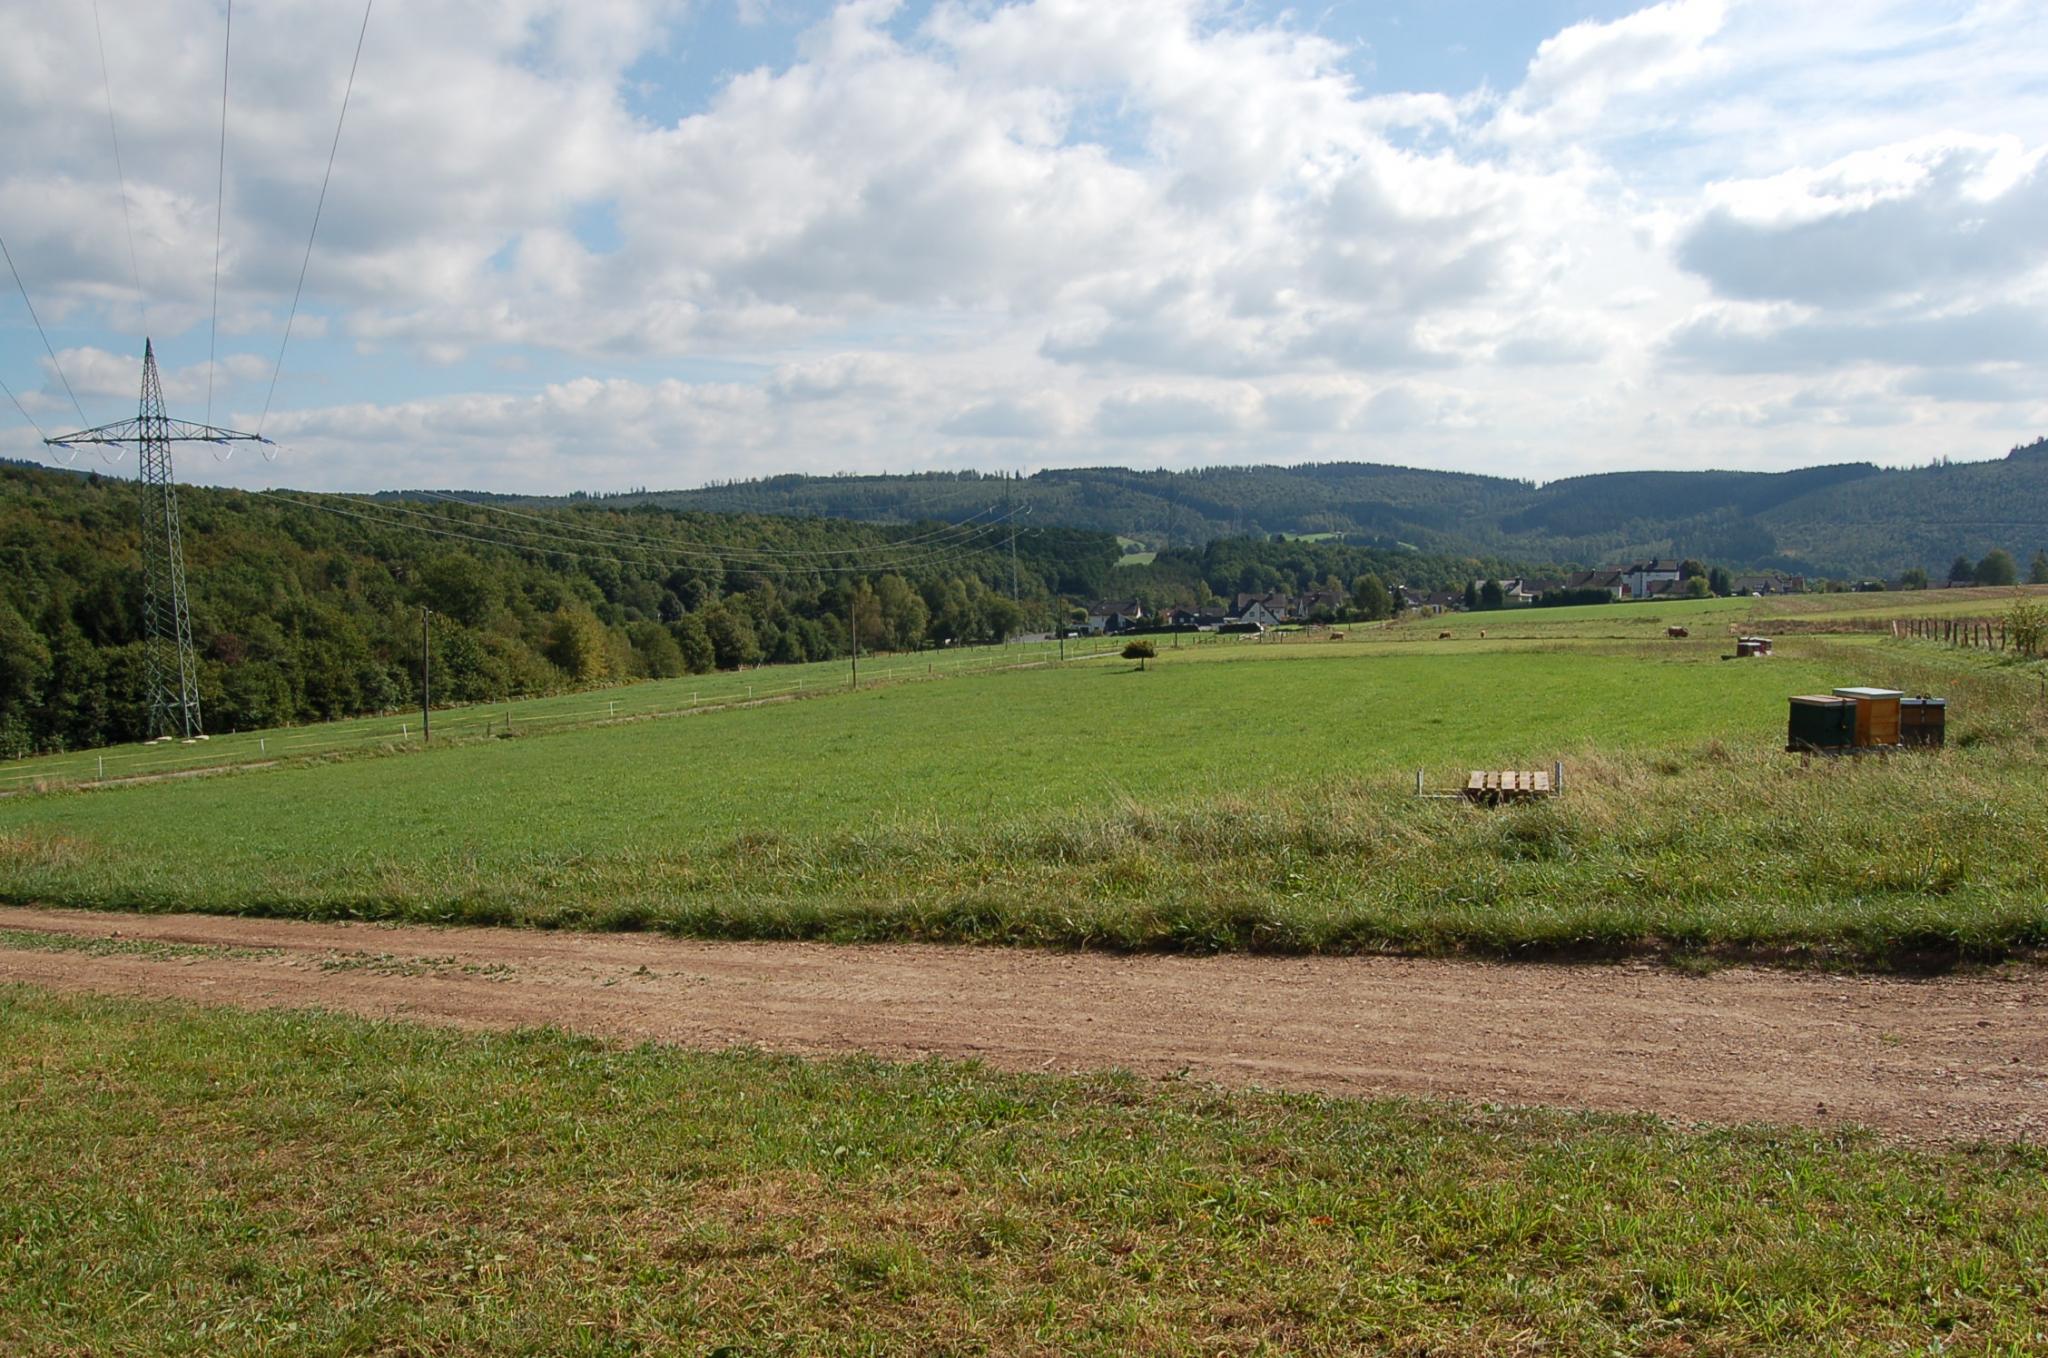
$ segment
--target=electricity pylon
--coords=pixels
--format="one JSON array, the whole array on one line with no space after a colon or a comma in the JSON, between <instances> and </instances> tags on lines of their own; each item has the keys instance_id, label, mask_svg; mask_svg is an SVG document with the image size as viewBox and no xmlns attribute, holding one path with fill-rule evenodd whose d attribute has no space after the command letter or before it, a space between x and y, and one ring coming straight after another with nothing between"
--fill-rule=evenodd
<instances>
[{"instance_id":1,"label":"electricity pylon","mask_svg":"<svg viewBox=\"0 0 2048 1358\"><path fill-rule=\"evenodd\" d=\"M138 417L44 440L50 446L138 445L142 496L142 543L148 731L151 738L200 738L203 731L170 443L199 441L221 444L237 441L272 442L256 435L168 418L151 341L146 339Z\"/></svg>"}]
</instances>

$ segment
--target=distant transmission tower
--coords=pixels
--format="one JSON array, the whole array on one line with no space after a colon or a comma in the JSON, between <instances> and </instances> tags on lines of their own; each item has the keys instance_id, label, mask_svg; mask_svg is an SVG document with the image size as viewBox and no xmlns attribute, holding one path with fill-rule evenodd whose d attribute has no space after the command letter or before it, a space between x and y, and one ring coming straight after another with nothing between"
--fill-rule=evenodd
<instances>
[{"instance_id":1,"label":"distant transmission tower","mask_svg":"<svg viewBox=\"0 0 2048 1358\"><path fill-rule=\"evenodd\" d=\"M142 500L147 729L151 738L200 738L203 731L170 443L200 441L221 444L237 441L271 442L260 436L168 418L151 341L146 339L138 417L44 440L50 446L138 445Z\"/></svg>"}]
</instances>

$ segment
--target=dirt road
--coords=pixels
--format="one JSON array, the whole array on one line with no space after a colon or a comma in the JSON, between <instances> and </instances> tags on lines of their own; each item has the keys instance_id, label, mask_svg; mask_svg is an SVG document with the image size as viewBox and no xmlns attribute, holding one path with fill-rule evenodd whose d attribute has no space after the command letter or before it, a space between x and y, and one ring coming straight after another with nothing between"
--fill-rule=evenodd
<instances>
[{"instance_id":1,"label":"dirt road","mask_svg":"<svg viewBox=\"0 0 2048 1358\"><path fill-rule=\"evenodd\" d=\"M0 941L0 981L251 1007L301 1006L478 1028L549 1024L592 1035L708 1047L742 1044L802 1053L868 1052L891 1058L976 1057L1005 1069L1066 1071L1117 1066L1148 1074L1357 1095L1408 1095L1654 1113L1685 1121L1865 1124L1895 1138L1931 1143L1979 1138L2048 1142L2048 971L2025 967L1998 976L1911 980L1734 970L1696 979L1644 967L1516 966L1394 959L1126 956L963 948L694 943L646 936L320 924L212 917L0 909L0 930L46 937Z\"/></svg>"}]
</instances>

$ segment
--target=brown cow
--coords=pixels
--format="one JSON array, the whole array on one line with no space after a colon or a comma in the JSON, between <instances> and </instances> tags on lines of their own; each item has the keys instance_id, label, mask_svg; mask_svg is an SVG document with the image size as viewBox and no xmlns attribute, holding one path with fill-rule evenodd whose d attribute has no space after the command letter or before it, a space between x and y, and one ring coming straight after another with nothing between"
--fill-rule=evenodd
<instances>
[{"instance_id":1,"label":"brown cow","mask_svg":"<svg viewBox=\"0 0 2048 1358\"><path fill-rule=\"evenodd\" d=\"M1684 639L1689 637L1689 629L1679 626L1667 627L1667 637L1674 639Z\"/></svg>"},{"instance_id":2,"label":"brown cow","mask_svg":"<svg viewBox=\"0 0 2048 1358\"><path fill-rule=\"evenodd\" d=\"M1440 631L1439 635L1439 639L1452 639L1453 634L1449 631Z\"/></svg>"}]
</instances>

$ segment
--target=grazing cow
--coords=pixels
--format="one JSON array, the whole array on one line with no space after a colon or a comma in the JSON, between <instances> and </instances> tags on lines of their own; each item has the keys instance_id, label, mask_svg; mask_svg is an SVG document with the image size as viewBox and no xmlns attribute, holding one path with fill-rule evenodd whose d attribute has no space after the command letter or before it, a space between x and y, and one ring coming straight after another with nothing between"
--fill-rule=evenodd
<instances>
[{"instance_id":1,"label":"grazing cow","mask_svg":"<svg viewBox=\"0 0 2048 1358\"><path fill-rule=\"evenodd\" d=\"M1453 634L1449 631L1440 631L1439 635L1439 639L1451 639Z\"/></svg>"},{"instance_id":2,"label":"grazing cow","mask_svg":"<svg viewBox=\"0 0 2048 1358\"><path fill-rule=\"evenodd\" d=\"M1679 626L1667 627L1667 637L1674 639L1684 639L1689 637L1689 629Z\"/></svg>"},{"instance_id":3,"label":"grazing cow","mask_svg":"<svg viewBox=\"0 0 2048 1358\"><path fill-rule=\"evenodd\" d=\"M1483 639L1486 637L1486 633L1485 629L1480 629L1478 633L1479 638Z\"/></svg>"},{"instance_id":4,"label":"grazing cow","mask_svg":"<svg viewBox=\"0 0 2048 1358\"><path fill-rule=\"evenodd\" d=\"M1345 633L1340 631L1334 631L1329 634L1329 640L1340 642L1345 639Z\"/></svg>"}]
</instances>

